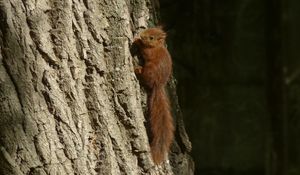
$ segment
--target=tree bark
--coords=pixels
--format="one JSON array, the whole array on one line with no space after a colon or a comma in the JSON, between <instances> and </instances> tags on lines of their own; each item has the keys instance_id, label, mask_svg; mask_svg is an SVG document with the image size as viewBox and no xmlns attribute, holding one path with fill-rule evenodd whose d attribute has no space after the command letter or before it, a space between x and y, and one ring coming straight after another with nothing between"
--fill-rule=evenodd
<instances>
[{"instance_id":1,"label":"tree bark","mask_svg":"<svg viewBox=\"0 0 300 175\"><path fill-rule=\"evenodd\" d=\"M171 97L175 99L175 114L179 122L176 133L177 137L172 149L171 161L167 161L161 166L154 166L150 154L149 143L145 125L146 96L134 74L133 67L134 58L131 56L129 48L135 34L141 29L147 27L147 20L154 21L152 1L127 0L64 0L0 0L0 141L0 174L34 175L53 174L103 174L107 175L128 174L193 174L193 164L188 152L192 149L185 132L178 106L176 94Z\"/></svg>"}]
</instances>

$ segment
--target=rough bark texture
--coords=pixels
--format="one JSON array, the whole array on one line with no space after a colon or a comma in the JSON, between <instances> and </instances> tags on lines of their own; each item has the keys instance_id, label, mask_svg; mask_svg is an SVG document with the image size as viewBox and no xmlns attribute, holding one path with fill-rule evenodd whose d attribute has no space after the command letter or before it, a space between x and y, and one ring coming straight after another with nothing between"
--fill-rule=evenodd
<instances>
[{"instance_id":1,"label":"rough bark texture","mask_svg":"<svg viewBox=\"0 0 300 175\"><path fill-rule=\"evenodd\" d=\"M182 123L177 126L178 144L174 143L170 167L170 161L159 167L155 167L150 156L149 144L145 126L145 93L140 90L140 86L133 72L133 59L129 50L133 36L138 30L147 26L147 21L152 18L152 5L151 1L129 0L18 0L0 0L0 129L0 173L5 175L16 174L42 175L47 174L103 174L108 175L127 174L193 174L192 160L187 153L191 148ZM176 101L175 106L179 107Z\"/></svg>"}]
</instances>

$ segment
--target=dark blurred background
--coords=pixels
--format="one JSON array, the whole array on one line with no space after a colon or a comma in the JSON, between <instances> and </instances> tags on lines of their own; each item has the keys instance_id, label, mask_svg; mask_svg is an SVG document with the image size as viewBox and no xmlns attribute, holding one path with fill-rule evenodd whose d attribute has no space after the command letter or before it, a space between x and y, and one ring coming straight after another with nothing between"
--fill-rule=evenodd
<instances>
[{"instance_id":1,"label":"dark blurred background","mask_svg":"<svg viewBox=\"0 0 300 175\"><path fill-rule=\"evenodd\" d=\"M205 175L300 175L300 119L300 14L300 0L294 0L160 0L160 20L167 30L168 34L168 47L173 57L175 75L178 81L178 91L180 103L184 114L186 127L193 145L192 155L195 161L196 174Z\"/></svg>"}]
</instances>

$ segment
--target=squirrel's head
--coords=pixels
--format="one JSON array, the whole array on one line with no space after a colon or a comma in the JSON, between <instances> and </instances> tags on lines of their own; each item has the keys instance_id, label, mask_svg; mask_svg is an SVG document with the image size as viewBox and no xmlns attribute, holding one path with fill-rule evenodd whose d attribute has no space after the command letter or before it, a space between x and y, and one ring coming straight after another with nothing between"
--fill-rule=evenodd
<instances>
[{"instance_id":1,"label":"squirrel's head","mask_svg":"<svg viewBox=\"0 0 300 175\"><path fill-rule=\"evenodd\" d=\"M145 30L140 33L140 37L143 44L144 45L148 47L153 47L160 46L165 44L166 33L159 27L154 27L156 28L150 28Z\"/></svg>"}]
</instances>

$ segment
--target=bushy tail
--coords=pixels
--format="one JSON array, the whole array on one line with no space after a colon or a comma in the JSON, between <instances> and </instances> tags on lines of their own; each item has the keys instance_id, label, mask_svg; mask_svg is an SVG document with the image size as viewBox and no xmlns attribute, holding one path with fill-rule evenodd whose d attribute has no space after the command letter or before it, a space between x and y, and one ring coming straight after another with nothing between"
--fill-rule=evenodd
<instances>
[{"instance_id":1,"label":"bushy tail","mask_svg":"<svg viewBox=\"0 0 300 175\"><path fill-rule=\"evenodd\" d=\"M152 157L155 164L159 164L164 160L166 156L169 151L174 135L174 128L172 116L171 116L169 100L165 93L165 91L163 87L157 87L153 88L152 93L149 98L149 109L151 129L152 134L151 149Z\"/></svg>"}]
</instances>

